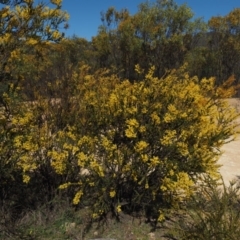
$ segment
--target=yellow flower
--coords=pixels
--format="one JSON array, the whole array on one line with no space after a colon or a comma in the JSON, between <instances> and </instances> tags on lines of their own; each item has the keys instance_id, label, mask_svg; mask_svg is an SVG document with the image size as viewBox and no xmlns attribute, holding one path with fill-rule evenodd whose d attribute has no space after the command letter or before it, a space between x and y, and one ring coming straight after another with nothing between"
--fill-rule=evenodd
<instances>
[{"instance_id":1,"label":"yellow flower","mask_svg":"<svg viewBox=\"0 0 240 240\"><path fill-rule=\"evenodd\" d=\"M141 158L144 163L148 161L148 155L147 154L143 154L142 153Z\"/></svg>"},{"instance_id":2,"label":"yellow flower","mask_svg":"<svg viewBox=\"0 0 240 240\"><path fill-rule=\"evenodd\" d=\"M116 192L117 191L113 190L112 191L111 190L109 194L111 198L114 198L116 194Z\"/></svg>"},{"instance_id":3,"label":"yellow flower","mask_svg":"<svg viewBox=\"0 0 240 240\"><path fill-rule=\"evenodd\" d=\"M143 141L140 141L136 143L135 147L134 147L137 152L141 152L148 147L149 144L147 142Z\"/></svg>"},{"instance_id":4,"label":"yellow flower","mask_svg":"<svg viewBox=\"0 0 240 240\"><path fill-rule=\"evenodd\" d=\"M129 138L136 138L137 136L137 135L133 127L127 127L129 128L125 130L125 135Z\"/></svg>"},{"instance_id":5,"label":"yellow flower","mask_svg":"<svg viewBox=\"0 0 240 240\"><path fill-rule=\"evenodd\" d=\"M28 183L30 181L30 177L28 175L24 174L23 177L23 181L24 183Z\"/></svg>"},{"instance_id":6,"label":"yellow flower","mask_svg":"<svg viewBox=\"0 0 240 240\"><path fill-rule=\"evenodd\" d=\"M169 172L169 176L173 176L174 175L174 171L171 169Z\"/></svg>"},{"instance_id":7,"label":"yellow flower","mask_svg":"<svg viewBox=\"0 0 240 240\"><path fill-rule=\"evenodd\" d=\"M71 184L72 183L63 183L65 184L61 184L59 187L59 189L62 189L60 190L68 188Z\"/></svg>"},{"instance_id":8,"label":"yellow flower","mask_svg":"<svg viewBox=\"0 0 240 240\"><path fill-rule=\"evenodd\" d=\"M39 42L35 39L31 38L27 40L27 44L31 45L35 45Z\"/></svg>"},{"instance_id":9,"label":"yellow flower","mask_svg":"<svg viewBox=\"0 0 240 240\"><path fill-rule=\"evenodd\" d=\"M172 122L175 118L169 113L166 113L164 117L164 122L168 123Z\"/></svg>"},{"instance_id":10,"label":"yellow flower","mask_svg":"<svg viewBox=\"0 0 240 240\"><path fill-rule=\"evenodd\" d=\"M109 103L111 107L115 106L118 102L118 100L116 94L111 94L109 99Z\"/></svg>"},{"instance_id":11,"label":"yellow flower","mask_svg":"<svg viewBox=\"0 0 240 240\"><path fill-rule=\"evenodd\" d=\"M103 170L102 166L99 166L98 169L98 174L100 177L104 177L105 175L103 171Z\"/></svg>"},{"instance_id":12,"label":"yellow flower","mask_svg":"<svg viewBox=\"0 0 240 240\"><path fill-rule=\"evenodd\" d=\"M51 3L57 6L60 6L62 4L62 0L51 0Z\"/></svg>"},{"instance_id":13,"label":"yellow flower","mask_svg":"<svg viewBox=\"0 0 240 240\"><path fill-rule=\"evenodd\" d=\"M139 127L139 124L137 120L135 119L130 119L126 121L127 125L137 128Z\"/></svg>"},{"instance_id":14,"label":"yellow flower","mask_svg":"<svg viewBox=\"0 0 240 240\"><path fill-rule=\"evenodd\" d=\"M32 143L28 141L28 142L23 143L23 147L22 145L23 149L24 149L28 151L29 151L33 148L33 144Z\"/></svg>"},{"instance_id":15,"label":"yellow flower","mask_svg":"<svg viewBox=\"0 0 240 240\"><path fill-rule=\"evenodd\" d=\"M146 127L144 126L140 126L139 131L141 133L146 132Z\"/></svg>"},{"instance_id":16,"label":"yellow flower","mask_svg":"<svg viewBox=\"0 0 240 240\"><path fill-rule=\"evenodd\" d=\"M118 212L118 213L122 211L121 208L121 206L119 205L118 204L116 208L116 212Z\"/></svg>"},{"instance_id":17,"label":"yellow flower","mask_svg":"<svg viewBox=\"0 0 240 240\"><path fill-rule=\"evenodd\" d=\"M184 156L187 156L189 153L187 144L183 142L178 142L177 144L178 150L180 153L181 154Z\"/></svg>"},{"instance_id":18,"label":"yellow flower","mask_svg":"<svg viewBox=\"0 0 240 240\"><path fill-rule=\"evenodd\" d=\"M159 213L158 222L163 222L165 219L165 217L161 210L159 210Z\"/></svg>"},{"instance_id":19,"label":"yellow flower","mask_svg":"<svg viewBox=\"0 0 240 240\"><path fill-rule=\"evenodd\" d=\"M10 12L9 10L10 10L9 6L8 6L4 8L3 7L1 15L2 19L9 16Z\"/></svg>"},{"instance_id":20,"label":"yellow flower","mask_svg":"<svg viewBox=\"0 0 240 240\"><path fill-rule=\"evenodd\" d=\"M170 104L168 107L169 112L172 114L176 115L178 112L176 108L173 104Z\"/></svg>"},{"instance_id":21,"label":"yellow flower","mask_svg":"<svg viewBox=\"0 0 240 240\"><path fill-rule=\"evenodd\" d=\"M52 34L52 38L56 40L57 39L58 39L62 36L60 32L58 31L54 31Z\"/></svg>"},{"instance_id":22,"label":"yellow flower","mask_svg":"<svg viewBox=\"0 0 240 240\"><path fill-rule=\"evenodd\" d=\"M73 200L73 204L76 205L80 202L80 199L83 194L82 190L78 191L75 195L75 196Z\"/></svg>"},{"instance_id":23,"label":"yellow flower","mask_svg":"<svg viewBox=\"0 0 240 240\"><path fill-rule=\"evenodd\" d=\"M170 145L174 143L174 140L176 140L176 130L166 130L165 133L164 137L161 139L161 144L166 145Z\"/></svg>"},{"instance_id":24,"label":"yellow flower","mask_svg":"<svg viewBox=\"0 0 240 240\"><path fill-rule=\"evenodd\" d=\"M22 136L16 136L14 140L14 144L16 148L17 147L18 148L22 146Z\"/></svg>"},{"instance_id":25,"label":"yellow flower","mask_svg":"<svg viewBox=\"0 0 240 240\"><path fill-rule=\"evenodd\" d=\"M154 157L150 159L151 161L151 166L153 167L157 166L160 162L159 158L158 157Z\"/></svg>"},{"instance_id":26,"label":"yellow flower","mask_svg":"<svg viewBox=\"0 0 240 240\"><path fill-rule=\"evenodd\" d=\"M133 181L136 182L138 181L137 175L136 174L132 174Z\"/></svg>"},{"instance_id":27,"label":"yellow flower","mask_svg":"<svg viewBox=\"0 0 240 240\"><path fill-rule=\"evenodd\" d=\"M11 57L12 59L16 59L20 56L20 52L17 50L13 50L11 53Z\"/></svg>"},{"instance_id":28,"label":"yellow flower","mask_svg":"<svg viewBox=\"0 0 240 240\"><path fill-rule=\"evenodd\" d=\"M156 114L158 113L154 112L151 114L152 121L156 124L160 124L160 117Z\"/></svg>"},{"instance_id":29,"label":"yellow flower","mask_svg":"<svg viewBox=\"0 0 240 240\"><path fill-rule=\"evenodd\" d=\"M147 108L145 106L142 110L143 115L144 114L147 113Z\"/></svg>"},{"instance_id":30,"label":"yellow flower","mask_svg":"<svg viewBox=\"0 0 240 240\"><path fill-rule=\"evenodd\" d=\"M93 213L92 216L93 220L94 219L98 218L99 214L95 213Z\"/></svg>"},{"instance_id":31,"label":"yellow flower","mask_svg":"<svg viewBox=\"0 0 240 240\"><path fill-rule=\"evenodd\" d=\"M131 167L131 163L127 163L123 168L123 172L127 172L130 171Z\"/></svg>"}]
</instances>

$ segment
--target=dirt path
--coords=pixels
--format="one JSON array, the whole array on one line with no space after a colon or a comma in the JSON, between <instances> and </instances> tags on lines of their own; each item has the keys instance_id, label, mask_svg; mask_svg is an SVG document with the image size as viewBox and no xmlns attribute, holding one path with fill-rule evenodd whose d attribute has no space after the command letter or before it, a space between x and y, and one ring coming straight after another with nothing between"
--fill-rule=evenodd
<instances>
[{"instance_id":1,"label":"dirt path","mask_svg":"<svg viewBox=\"0 0 240 240\"><path fill-rule=\"evenodd\" d=\"M220 157L219 162L222 166L220 169L220 172L226 185L229 185L229 182L235 179L240 179L240 136L238 136L235 141L233 141L227 144L222 147L223 155ZM239 112L240 112L240 99L230 99L229 101L232 106L236 107ZM237 120L237 121L240 125L240 116Z\"/></svg>"},{"instance_id":2,"label":"dirt path","mask_svg":"<svg viewBox=\"0 0 240 240\"><path fill-rule=\"evenodd\" d=\"M220 172L226 185L229 185L229 182L235 179L240 179L240 137L238 137L238 139L227 144L222 147L223 152L224 152L222 156L220 157L219 164L223 165L222 166L220 169Z\"/></svg>"}]
</instances>

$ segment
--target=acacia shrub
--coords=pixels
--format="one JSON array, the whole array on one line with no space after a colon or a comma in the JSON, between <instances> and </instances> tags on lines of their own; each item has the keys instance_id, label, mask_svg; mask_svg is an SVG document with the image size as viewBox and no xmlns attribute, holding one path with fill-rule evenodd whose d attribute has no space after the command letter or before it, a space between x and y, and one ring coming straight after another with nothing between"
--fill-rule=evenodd
<instances>
[{"instance_id":1,"label":"acacia shrub","mask_svg":"<svg viewBox=\"0 0 240 240\"><path fill-rule=\"evenodd\" d=\"M106 72L93 74L88 74L87 67L83 66L74 76L73 110L69 109L69 117L75 115L75 121L64 129L57 132L54 141L54 147L47 152L52 166L58 174L70 176L74 172L74 181L68 181L60 186L61 189L74 188L76 192L73 203L77 205L87 205L91 207L93 212L93 218L103 217L109 212L118 217L121 211L131 212L144 209L150 216L162 221L164 217L161 210L163 206L173 206L190 196L194 190L194 185L202 173L216 177L218 168L217 161L220 154L218 150L234 132L234 121L236 114L220 96L226 97L231 95L235 89L229 87L227 92L214 87L214 78L200 80L196 77L189 77L184 68L173 72L161 79L152 76L155 68L151 68L143 81L131 83L127 80L121 82L115 75L109 76ZM138 65L135 71L140 71Z\"/></svg>"}]
</instances>

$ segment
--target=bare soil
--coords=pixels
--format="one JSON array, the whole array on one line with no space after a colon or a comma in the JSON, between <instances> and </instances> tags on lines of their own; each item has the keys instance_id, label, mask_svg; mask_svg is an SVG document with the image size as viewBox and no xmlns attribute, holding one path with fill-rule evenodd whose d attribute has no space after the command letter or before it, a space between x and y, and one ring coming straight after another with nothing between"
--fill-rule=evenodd
<instances>
[{"instance_id":1,"label":"bare soil","mask_svg":"<svg viewBox=\"0 0 240 240\"><path fill-rule=\"evenodd\" d=\"M236 180L240 179L240 135L238 134L235 140L229 143L225 144L222 148L223 153L219 160L219 164L223 165L220 168L220 172L226 185L229 185L230 181ZM234 106L240 114L240 99L234 98L228 100L231 106ZM239 131L240 129L240 116L236 121L239 125L239 127L235 130Z\"/></svg>"}]
</instances>

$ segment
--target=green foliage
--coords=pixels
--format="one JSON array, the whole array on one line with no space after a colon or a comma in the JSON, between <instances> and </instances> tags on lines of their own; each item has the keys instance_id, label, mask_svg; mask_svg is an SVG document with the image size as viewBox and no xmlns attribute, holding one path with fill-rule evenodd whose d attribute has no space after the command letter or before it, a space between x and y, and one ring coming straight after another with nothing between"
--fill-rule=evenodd
<instances>
[{"instance_id":1,"label":"green foliage","mask_svg":"<svg viewBox=\"0 0 240 240\"><path fill-rule=\"evenodd\" d=\"M166 72L166 70L177 68L183 64L185 56L192 46L194 36L205 30L206 26L200 19L192 20L193 14L190 8L185 5L178 5L173 1L159 0L155 2L145 2L140 4L137 13L131 16L126 9L119 11L113 8L109 8L102 16L102 20L103 24L100 26L98 35L93 38L93 44L97 51L97 58L99 59L101 67L109 67L113 65L116 69L115 70L122 78L126 78L130 80L137 80L138 78L144 78L144 75L138 76L135 71L135 65L139 64L146 74L148 69L153 65L156 67L155 72L155 76L162 77Z\"/></svg>"},{"instance_id":2,"label":"green foliage","mask_svg":"<svg viewBox=\"0 0 240 240\"><path fill-rule=\"evenodd\" d=\"M87 210L84 210L76 212L74 208L69 203L66 198L64 200L61 196L56 196L49 202L45 202L40 206L36 209L32 209L31 211L27 211L18 221L12 221L11 217L11 213L7 211L3 213L1 208L0 214L1 218L0 229L0 238L5 240L24 239L29 240L34 239L38 240L45 239L82 239L84 232L85 227L88 221L87 216L88 218Z\"/></svg>"},{"instance_id":3,"label":"green foliage","mask_svg":"<svg viewBox=\"0 0 240 240\"><path fill-rule=\"evenodd\" d=\"M189 69L194 75L197 74L200 78L205 77L216 76L216 84L219 85L232 75L235 75L236 79L235 85L239 84L239 68L240 64L239 60L240 54L240 33L239 28L240 20L240 9L236 8L230 12L225 16L214 16L209 20L208 25L208 33L198 37L197 42L192 50L187 53L187 59L186 59L189 63Z\"/></svg>"},{"instance_id":4,"label":"green foliage","mask_svg":"<svg viewBox=\"0 0 240 240\"><path fill-rule=\"evenodd\" d=\"M238 240L240 232L239 229L240 218L239 209L240 208L239 201L239 188L238 184L231 184L228 188L223 184L221 187L214 181L210 179L205 179L205 185L199 186L198 190L194 196L187 205L185 211L185 216L179 220L175 226L170 229L171 234L168 235L168 239L207 239L211 240L218 239L222 240L227 239Z\"/></svg>"}]
</instances>

